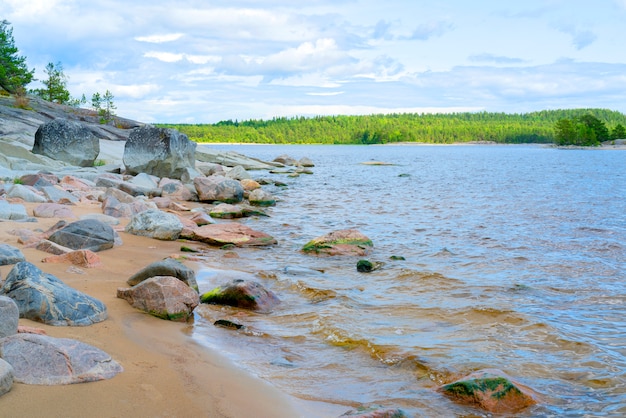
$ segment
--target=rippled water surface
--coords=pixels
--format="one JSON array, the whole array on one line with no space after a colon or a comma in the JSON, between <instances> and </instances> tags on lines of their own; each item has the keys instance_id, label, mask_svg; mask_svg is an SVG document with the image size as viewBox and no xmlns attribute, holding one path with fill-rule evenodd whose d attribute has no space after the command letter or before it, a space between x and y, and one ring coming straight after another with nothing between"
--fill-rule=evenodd
<instances>
[{"instance_id":1,"label":"rippled water surface","mask_svg":"<svg viewBox=\"0 0 626 418\"><path fill-rule=\"evenodd\" d=\"M517 416L626 416L626 151L562 150L532 146L215 146L270 161L281 153L314 160L314 174L296 178L252 171L254 177L278 178L289 186L268 188L281 201L268 211L270 218L250 218L241 221L278 239L279 245L261 249L237 249L238 258L227 258L222 250L208 252L198 279L202 292L233 278L253 278L277 293L282 301L280 307L268 315L206 305L197 308L193 334L198 341L229 354L255 374L295 396L353 407L366 403L400 407L413 416L462 416L478 412L453 403L435 391L441 384L480 368L498 368L538 392L542 403ZM383 268L368 274L356 272L357 257L319 258L300 254L298 250L311 239L333 230L356 228L375 242L369 260L385 262ZM226 319L246 325L238 332L212 326L216 319ZM385 167L360 164L372 160L394 163ZM394 254L406 260L390 260Z\"/></svg>"}]
</instances>

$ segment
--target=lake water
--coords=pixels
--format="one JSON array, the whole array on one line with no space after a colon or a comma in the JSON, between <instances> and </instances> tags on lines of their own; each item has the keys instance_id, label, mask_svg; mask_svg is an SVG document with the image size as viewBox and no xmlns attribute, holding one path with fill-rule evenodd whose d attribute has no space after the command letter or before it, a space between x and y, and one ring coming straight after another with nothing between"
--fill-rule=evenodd
<instances>
[{"instance_id":1,"label":"lake water","mask_svg":"<svg viewBox=\"0 0 626 418\"><path fill-rule=\"evenodd\" d=\"M199 342L227 354L250 372L297 397L350 407L373 404L399 407L412 416L453 417L480 413L454 403L435 391L442 383L481 368L497 368L541 394L541 404L515 416L626 417L626 151L566 150L533 146L223 146L217 147L270 161L281 153L314 160L314 174L295 178L252 171L254 177L276 178L288 184L287 188L268 187L280 201L267 211L270 218L250 218L239 221L274 236L280 244L269 248L237 249L238 258L227 258L221 249L208 252L197 280L203 292L232 278L250 277L277 293L282 301L278 309L267 315L208 305L198 307L192 333ZM357 228L375 243L368 260L385 262L383 268L368 274L355 271L359 257L319 258L298 253L308 240L335 230ZM237 331L212 326L216 319L228 319L246 326ZM395 165L377 166L360 164L374 159ZM395 254L405 260L389 259Z\"/></svg>"}]
</instances>

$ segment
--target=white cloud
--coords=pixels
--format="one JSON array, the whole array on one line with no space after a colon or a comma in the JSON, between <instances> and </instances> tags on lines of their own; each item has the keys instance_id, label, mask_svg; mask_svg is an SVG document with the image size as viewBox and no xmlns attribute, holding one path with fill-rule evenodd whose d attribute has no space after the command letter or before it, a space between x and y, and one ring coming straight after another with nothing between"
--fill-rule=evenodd
<instances>
[{"instance_id":1,"label":"white cloud","mask_svg":"<svg viewBox=\"0 0 626 418\"><path fill-rule=\"evenodd\" d=\"M155 43L163 43L175 41L179 39L185 35L182 33L173 33L171 34L156 35L144 36L139 36L134 38L135 40L140 42Z\"/></svg>"},{"instance_id":2,"label":"white cloud","mask_svg":"<svg viewBox=\"0 0 626 418\"><path fill-rule=\"evenodd\" d=\"M144 57L150 58L154 58L160 61L171 63L180 61L184 58L184 54L179 53L159 52L155 51L151 51L144 54Z\"/></svg>"},{"instance_id":3,"label":"white cloud","mask_svg":"<svg viewBox=\"0 0 626 418\"><path fill-rule=\"evenodd\" d=\"M305 42L294 48L289 48L262 59L262 64L265 69L274 69L286 72L297 71L308 71L341 63L351 59L346 52L340 50L335 40L327 37L322 39L318 39L314 42Z\"/></svg>"},{"instance_id":4,"label":"white cloud","mask_svg":"<svg viewBox=\"0 0 626 418\"><path fill-rule=\"evenodd\" d=\"M308 73L294 76L284 77L273 79L269 84L273 85L297 87L309 87L332 88L340 87L342 84L331 80L326 76L320 73Z\"/></svg>"}]
</instances>

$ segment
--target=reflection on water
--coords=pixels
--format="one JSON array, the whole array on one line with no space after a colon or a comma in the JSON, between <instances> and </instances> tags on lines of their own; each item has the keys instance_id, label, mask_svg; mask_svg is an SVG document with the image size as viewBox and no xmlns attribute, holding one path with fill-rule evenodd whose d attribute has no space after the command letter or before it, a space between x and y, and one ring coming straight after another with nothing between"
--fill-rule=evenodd
<instances>
[{"instance_id":1,"label":"reflection on water","mask_svg":"<svg viewBox=\"0 0 626 418\"><path fill-rule=\"evenodd\" d=\"M283 152L297 158L307 156L315 162L314 174L296 178L280 177L289 187L268 189L281 200L269 210L270 218L251 218L239 221L275 236L280 244L264 249L237 249L238 258L225 258L222 250L207 252L198 280L202 292L238 276L252 277L278 294L283 302L272 314L258 314L230 308L203 305L197 309L193 336L204 344L230 354L253 373L296 396L351 406L378 404L399 407L416 416L459 416L477 412L454 404L434 391L438 386L480 368L499 368L540 393L544 401L521 416L626 416L626 332L624 279L626 275L626 156L623 151L560 150L528 146L220 146L269 161ZM386 263L382 269L366 274L356 272L357 258L318 258L299 254L300 247L314 237L345 228L356 228L372 239L375 245L369 259ZM245 326L237 331L212 326L216 319L227 319ZM395 165L377 166L358 164L369 160L388 161ZM259 177L270 177L266 172L251 173ZM405 260L389 259L396 254Z\"/></svg>"}]
</instances>

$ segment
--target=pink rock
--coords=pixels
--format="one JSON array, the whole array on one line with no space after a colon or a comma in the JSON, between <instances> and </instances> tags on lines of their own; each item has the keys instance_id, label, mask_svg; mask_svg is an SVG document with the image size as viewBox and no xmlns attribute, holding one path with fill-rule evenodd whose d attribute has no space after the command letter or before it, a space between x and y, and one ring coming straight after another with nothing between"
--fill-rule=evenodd
<instances>
[{"instance_id":1,"label":"pink rock","mask_svg":"<svg viewBox=\"0 0 626 418\"><path fill-rule=\"evenodd\" d=\"M231 223L223 223L207 225L197 228L193 233L193 240L200 241L212 245L222 246L227 244L231 244L242 247L249 246L259 246L272 245L277 243L276 239L265 233L253 229L245 225L233 222Z\"/></svg>"}]
</instances>

